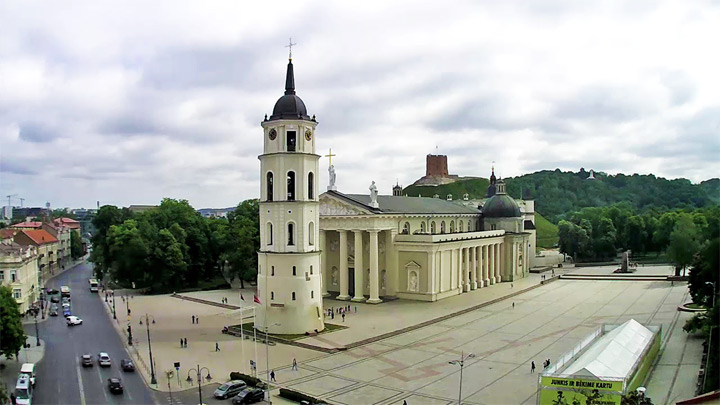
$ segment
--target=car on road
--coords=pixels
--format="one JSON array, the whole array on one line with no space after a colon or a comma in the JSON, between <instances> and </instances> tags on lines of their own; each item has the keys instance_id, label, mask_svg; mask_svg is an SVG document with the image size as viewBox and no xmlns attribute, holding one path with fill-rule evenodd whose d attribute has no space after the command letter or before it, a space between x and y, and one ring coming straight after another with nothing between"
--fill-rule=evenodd
<instances>
[{"instance_id":1,"label":"car on road","mask_svg":"<svg viewBox=\"0 0 720 405\"><path fill-rule=\"evenodd\" d=\"M50 308L49 316L58 316L58 306L55 304L53 304Z\"/></svg>"},{"instance_id":2,"label":"car on road","mask_svg":"<svg viewBox=\"0 0 720 405\"><path fill-rule=\"evenodd\" d=\"M66 318L72 315L70 308L71 307L63 307L63 314Z\"/></svg>"},{"instance_id":3,"label":"car on road","mask_svg":"<svg viewBox=\"0 0 720 405\"><path fill-rule=\"evenodd\" d=\"M50 301L53 303L58 303L60 302L60 298L57 296L53 296Z\"/></svg>"},{"instance_id":4,"label":"car on road","mask_svg":"<svg viewBox=\"0 0 720 405\"><path fill-rule=\"evenodd\" d=\"M67 324L68 326L72 326L81 325L83 322L83 320L76 316L68 316L67 319Z\"/></svg>"},{"instance_id":5,"label":"car on road","mask_svg":"<svg viewBox=\"0 0 720 405\"><path fill-rule=\"evenodd\" d=\"M264 399L264 390L257 388L247 387L238 393L232 400L232 405L246 404L250 404L259 402Z\"/></svg>"},{"instance_id":6,"label":"car on road","mask_svg":"<svg viewBox=\"0 0 720 405\"><path fill-rule=\"evenodd\" d=\"M48 295L52 295L60 293L59 292L59 290L52 288L47 288L46 292L47 292Z\"/></svg>"},{"instance_id":7,"label":"car on road","mask_svg":"<svg viewBox=\"0 0 720 405\"><path fill-rule=\"evenodd\" d=\"M35 367L35 363L25 363L21 365L20 376L24 375L28 377L30 380L32 386L35 386L36 381L36 377L34 371Z\"/></svg>"},{"instance_id":8,"label":"car on road","mask_svg":"<svg viewBox=\"0 0 720 405\"><path fill-rule=\"evenodd\" d=\"M233 380L220 385L214 392L214 396L217 398L224 399L235 396L237 394L247 387L247 385L244 381L240 380Z\"/></svg>"},{"instance_id":9,"label":"car on road","mask_svg":"<svg viewBox=\"0 0 720 405\"><path fill-rule=\"evenodd\" d=\"M81 363L83 367L93 367L93 359L91 354L85 354L81 356Z\"/></svg>"},{"instance_id":10,"label":"car on road","mask_svg":"<svg viewBox=\"0 0 720 405\"><path fill-rule=\"evenodd\" d=\"M15 403L19 405L28 405L32 403L33 391L32 385L28 376L24 374L20 374L17 381L14 392L15 398Z\"/></svg>"},{"instance_id":11,"label":"car on road","mask_svg":"<svg viewBox=\"0 0 720 405\"><path fill-rule=\"evenodd\" d=\"M121 362L121 367L123 371L127 371L130 372L135 371L135 367L133 362L129 359L122 359Z\"/></svg>"},{"instance_id":12,"label":"car on road","mask_svg":"<svg viewBox=\"0 0 720 405\"><path fill-rule=\"evenodd\" d=\"M118 393L122 394L123 392L123 386L120 378L112 377L113 378L108 378L108 387L111 393Z\"/></svg>"},{"instance_id":13,"label":"car on road","mask_svg":"<svg viewBox=\"0 0 720 405\"><path fill-rule=\"evenodd\" d=\"M98 362L101 367L105 367L103 366L110 367L111 365L111 360L108 354L104 352L100 352L98 356Z\"/></svg>"}]
</instances>

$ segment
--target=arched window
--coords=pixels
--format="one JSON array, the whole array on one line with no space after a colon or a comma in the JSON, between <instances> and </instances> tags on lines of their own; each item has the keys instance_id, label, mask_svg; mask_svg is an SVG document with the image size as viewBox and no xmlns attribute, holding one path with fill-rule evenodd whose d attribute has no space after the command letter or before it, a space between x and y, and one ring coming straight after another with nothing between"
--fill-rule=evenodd
<instances>
[{"instance_id":1,"label":"arched window","mask_svg":"<svg viewBox=\"0 0 720 405\"><path fill-rule=\"evenodd\" d=\"M308 172L308 199L314 199L314 175L311 171L309 174Z\"/></svg>"},{"instance_id":2,"label":"arched window","mask_svg":"<svg viewBox=\"0 0 720 405\"><path fill-rule=\"evenodd\" d=\"M290 201L295 201L295 172L290 170L287 174L287 200Z\"/></svg>"},{"instance_id":3,"label":"arched window","mask_svg":"<svg viewBox=\"0 0 720 405\"><path fill-rule=\"evenodd\" d=\"M287 150L288 152L292 152L296 151L296 132L294 131L287 131L286 134L286 140Z\"/></svg>"},{"instance_id":4,"label":"arched window","mask_svg":"<svg viewBox=\"0 0 720 405\"><path fill-rule=\"evenodd\" d=\"M267 201L273 201L273 193L274 189L273 182L273 174L272 172L268 172L266 178L267 176L266 185Z\"/></svg>"},{"instance_id":5,"label":"arched window","mask_svg":"<svg viewBox=\"0 0 720 405\"><path fill-rule=\"evenodd\" d=\"M314 245L314 239L315 235L314 222L311 221L308 226L308 235L309 245Z\"/></svg>"},{"instance_id":6,"label":"arched window","mask_svg":"<svg viewBox=\"0 0 720 405\"><path fill-rule=\"evenodd\" d=\"M436 232L436 225L435 221L432 221L430 227L430 232L431 234L435 234Z\"/></svg>"},{"instance_id":7,"label":"arched window","mask_svg":"<svg viewBox=\"0 0 720 405\"><path fill-rule=\"evenodd\" d=\"M293 266L292 269L293 276L296 276L296 266Z\"/></svg>"},{"instance_id":8,"label":"arched window","mask_svg":"<svg viewBox=\"0 0 720 405\"><path fill-rule=\"evenodd\" d=\"M286 243L290 246L294 246L295 245L294 230L294 224L292 223L288 223L287 227L288 233L287 237L288 239L288 243Z\"/></svg>"},{"instance_id":9,"label":"arched window","mask_svg":"<svg viewBox=\"0 0 720 405\"><path fill-rule=\"evenodd\" d=\"M310 265L310 275L313 275L313 267L314 266Z\"/></svg>"},{"instance_id":10,"label":"arched window","mask_svg":"<svg viewBox=\"0 0 720 405\"><path fill-rule=\"evenodd\" d=\"M455 224L454 220L451 220L450 225L450 233L454 233L455 231Z\"/></svg>"},{"instance_id":11,"label":"arched window","mask_svg":"<svg viewBox=\"0 0 720 405\"><path fill-rule=\"evenodd\" d=\"M274 300L274 292L271 291L271 300Z\"/></svg>"},{"instance_id":12,"label":"arched window","mask_svg":"<svg viewBox=\"0 0 720 405\"><path fill-rule=\"evenodd\" d=\"M405 223L403 227L403 234L410 234L410 226L409 222L405 222Z\"/></svg>"},{"instance_id":13,"label":"arched window","mask_svg":"<svg viewBox=\"0 0 720 405\"><path fill-rule=\"evenodd\" d=\"M274 270L274 266L272 266L271 269L271 276L274 276L275 274Z\"/></svg>"},{"instance_id":14,"label":"arched window","mask_svg":"<svg viewBox=\"0 0 720 405\"><path fill-rule=\"evenodd\" d=\"M315 291L311 290L311 299L314 298L314 292Z\"/></svg>"},{"instance_id":15,"label":"arched window","mask_svg":"<svg viewBox=\"0 0 720 405\"><path fill-rule=\"evenodd\" d=\"M292 292L292 300L295 301L296 299L296 293L294 292Z\"/></svg>"},{"instance_id":16,"label":"arched window","mask_svg":"<svg viewBox=\"0 0 720 405\"><path fill-rule=\"evenodd\" d=\"M267 236L267 245L273 245L273 228L272 223L268 222L267 225L266 238Z\"/></svg>"},{"instance_id":17,"label":"arched window","mask_svg":"<svg viewBox=\"0 0 720 405\"><path fill-rule=\"evenodd\" d=\"M440 233L443 234L446 232L446 226L445 221L441 221L440 229Z\"/></svg>"},{"instance_id":18,"label":"arched window","mask_svg":"<svg viewBox=\"0 0 720 405\"><path fill-rule=\"evenodd\" d=\"M460 220L459 223L459 232L464 232L464 224L462 220Z\"/></svg>"},{"instance_id":19,"label":"arched window","mask_svg":"<svg viewBox=\"0 0 720 405\"><path fill-rule=\"evenodd\" d=\"M420 231L420 232L424 234L426 231L426 229L425 222L421 222Z\"/></svg>"}]
</instances>

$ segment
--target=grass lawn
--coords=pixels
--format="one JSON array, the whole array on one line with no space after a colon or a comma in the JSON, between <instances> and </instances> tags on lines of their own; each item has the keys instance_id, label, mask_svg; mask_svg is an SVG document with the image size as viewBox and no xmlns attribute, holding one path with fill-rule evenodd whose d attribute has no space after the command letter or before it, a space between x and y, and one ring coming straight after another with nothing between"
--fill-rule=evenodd
<instances>
[{"instance_id":1,"label":"grass lawn","mask_svg":"<svg viewBox=\"0 0 720 405\"><path fill-rule=\"evenodd\" d=\"M303 338L308 337L307 335L303 334L267 334L272 338L291 341ZM317 335L321 335L326 333L330 333L339 330L345 329L348 327L325 322L325 329ZM232 328L238 328L242 327L243 331L248 335L252 335L254 330L254 322L247 322L240 325L233 325ZM257 331L259 332L255 332L257 337L261 338L264 333Z\"/></svg>"}]
</instances>

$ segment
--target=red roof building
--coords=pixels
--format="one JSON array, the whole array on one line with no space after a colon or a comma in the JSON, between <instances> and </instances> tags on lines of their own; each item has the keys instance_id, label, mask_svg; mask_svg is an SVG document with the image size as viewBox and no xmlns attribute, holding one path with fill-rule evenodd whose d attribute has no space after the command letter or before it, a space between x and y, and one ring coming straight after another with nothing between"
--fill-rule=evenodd
<instances>
[{"instance_id":1,"label":"red roof building","mask_svg":"<svg viewBox=\"0 0 720 405\"><path fill-rule=\"evenodd\" d=\"M71 229L75 229L79 230L81 227L80 222L76 220L70 218L60 217L62 218L57 218L53 220L54 224L57 226L63 226L67 227Z\"/></svg>"},{"instance_id":2,"label":"red roof building","mask_svg":"<svg viewBox=\"0 0 720 405\"><path fill-rule=\"evenodd\" d=\"M15 242L22 245L26 245L31 244L37 246L41 246L47 244L53 243L57 243L58 239L46 231L41 229L24 229L15 234L14 238Z\"/></svg>"},{"instance_id":3,"label":"red roof building","mask_svg":"<svg viewBox=\"0 0 720 405\"><path fill-rule=\"evenodd\" d=\"M16 223L18 224L11 225L11 227L19 229L40 229L42 226L42 222L32 221L25 221L27 222Z\"/></svg>"}]
</instances>

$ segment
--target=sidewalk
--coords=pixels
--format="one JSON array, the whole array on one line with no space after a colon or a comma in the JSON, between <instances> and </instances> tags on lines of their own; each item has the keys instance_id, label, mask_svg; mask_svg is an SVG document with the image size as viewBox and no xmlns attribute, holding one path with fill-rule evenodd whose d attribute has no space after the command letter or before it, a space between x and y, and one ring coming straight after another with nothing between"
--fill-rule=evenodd
<instances>
[{"instance_id":1,"label":"sidewalk","mask_svg":"<svg viewBox=\"0 0 720 405\"><path fill-rule=\"evenodd\" d=\"M30 347L21 349L18 359L8 359L4 356L0 357L0 362L5 368L0 367L0 384L4 385L8 394L14 390L18 375L23 363L32 363L36 364L40 362L44 356L45 352L45 341L40 340L41 346L36 346L36 336L27 336L26 344L30 344Z\"/></svg>"}]
</instances>

